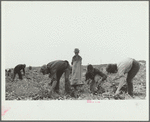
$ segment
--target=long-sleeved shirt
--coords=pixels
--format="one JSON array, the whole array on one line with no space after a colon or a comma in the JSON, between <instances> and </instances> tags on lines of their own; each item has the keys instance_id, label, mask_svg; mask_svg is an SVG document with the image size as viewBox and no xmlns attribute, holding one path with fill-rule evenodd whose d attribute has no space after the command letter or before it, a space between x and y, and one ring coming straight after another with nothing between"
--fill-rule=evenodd
<instances>
[{"instance_id":1,"label":"long-sleeved shirt","mask_svg":"<svg viewBox=\"0 0 150 122\"><path fill-rule=\"evenodd\" d=\"M88 72L85 74L86 80L90 79L94 80L94 79L96 75L100 75L102 78L102 80L104 80L108 77L103 73L101 72L97 69L95 67L92 73L90 72Z\"/></svg>"},{"instance_id":2,"label":"long-sleeved shirt","mask_svg":"<svg viewBox=\"0 0 150 122\"><path fill-rule=\"evenodd\" d=\"M125 77L125 74L129 72L131 70L133 62L134 59L130 58L128 58L122 61L117 64L118 71L116 76L115 79L117 79L121 77Z\"/></svg>"},{"instance_id":3,"label":"long-sleeved shirt","mask_svg":"<svg viewBox=\"0 0 150 122\"><path fill-rule=\"evenodd\" d=\"M50 73L53 72L54 72L58 70L63 70L66 65L65 66L66 62L62 60L55 60L57 61L53 61L47 64L47 67Z\"/></svg>"},{"instance_id":4,"label":"long-sleeved shirt","mask_svg":"<svg viewBox=\"0 0 150 122\"><path fill-rule=\"evenodd\" d=\"M14 73L20 72L22 69L24 74L25 74L25 65L24 64L21 64L17 65L14 69Z\"/></svg>"},{"instance_id":5,"label":"long-sleeved shirt","mask_svg":"<svg viewBox=\"0 0 150 122\"><path fill-rule=\"evenodd\" d=\"M67 62L69 61L57 60L55 61L53 61L47 64L47 68L50 74L49 77L54 78L56 78L56 75L57 71L62 72L67 72L68 75L67 78L69 77L70 67L69 63Z\"/></svg>"}]
</instances>

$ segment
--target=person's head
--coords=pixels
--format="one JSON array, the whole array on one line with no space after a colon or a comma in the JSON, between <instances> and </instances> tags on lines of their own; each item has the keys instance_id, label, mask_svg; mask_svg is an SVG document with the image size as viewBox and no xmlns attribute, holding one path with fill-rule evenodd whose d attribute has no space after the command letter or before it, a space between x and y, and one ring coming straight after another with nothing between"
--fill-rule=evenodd
<instances>
[{"instance_id":1,"label":"person's head","mask_svg":"<svg viewBox=\"0 0 150 122\"><path fill-rule=\"evenodd\" d=\"M78 55L79 53L79 49L77 48L76 47L74 51L75 55Z\"/></svg>"},{"instance_id":2,"label":"person's head","mask_svg":"<svg viewBox=\"0 0 150 122\"><path fill-rule=\"evenodd\" d=\"M48 74L48 72L47 65L43 65L40 70L41 73L43 73L43 75Z\"/></svg>"},{"instance_id":3,"label":"person's head","mask_svg":"<svg viewBox=\"0 0 150 122\"><path fill-rule=\"evenodd\" d=\"M33 69L32 68L32 66L29 66L29 70Z\"/></svg>"},{"instance_id":4,"label":"person's head","mask_svg":"<svg viewBox=\"0 0 150 122\"><path fill-rule=\"evenodd\" d=\"M117 73L118 69L117 68L117 64L108 64L106 68L106 71L109 73Z\"/></svg>"},{"instance_id":5,"label":"person's head","mask_svg":"<svg viewBox=\"0 0 150 122\"><path fill-rule=\"evenodd\" d=\"M8 72L11 72L11 69L9 69Z\"/></svg>"},{"instance_id":6,"label":"person's head","mask_svg":"<svg viewBox=\"0 0 150 122\"><path fill-rule=\"evenodd\" d=\"M89 72L93 72L94 69L92 65L90 63L87 67L87 71Z\"/></svg>"}]
</instances>

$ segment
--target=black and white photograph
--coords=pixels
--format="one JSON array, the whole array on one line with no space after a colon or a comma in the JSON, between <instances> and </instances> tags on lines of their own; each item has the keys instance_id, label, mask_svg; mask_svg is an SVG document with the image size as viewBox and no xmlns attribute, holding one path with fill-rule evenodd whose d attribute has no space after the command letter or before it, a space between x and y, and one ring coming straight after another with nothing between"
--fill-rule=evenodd
<instances>
[{"instance_id":1,"label":"black and white photograph","mask_svg":"<svg viewBox=\"0 0 150 122\"><path fill-rule=\"evenodd\" d=\"M149 89L149 1L1 1L1 34L2 66L1 70L2 74L1 86L2 92L2 120L91 120L96 120L100 121L105 120L148 120L149 114L148 115Z\"/></svg>"}]
</instances>

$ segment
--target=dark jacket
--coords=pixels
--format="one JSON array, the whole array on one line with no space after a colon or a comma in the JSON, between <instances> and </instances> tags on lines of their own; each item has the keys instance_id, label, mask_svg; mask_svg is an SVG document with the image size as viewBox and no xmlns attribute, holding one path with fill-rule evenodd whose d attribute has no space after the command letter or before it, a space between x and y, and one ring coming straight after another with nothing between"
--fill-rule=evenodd
<instances>
[{"instance_id":1,"label":"dark jacket","mask_svg":"<svg viewBox=\"0 0 150 122\"><path fill-rule=\"evenodd\" d=\"M25 65L24 64L20 64L18 65L14 68L14 73L17 73L21 71L22 69L25 75Z\"/></svg>"},{"instance_id":2,"label":"dark jacket","mask_svg":"<svg viewBox=\"0 0 150 122\"><path fill-rule=\"evenodd\" d=\"M97 69L95 68L94 68L93 72L86 72L85 76L87 81L89 79L94 80L94 78L96 75L100 75L102 78L102 80L106 80L107 76L103 73Z\"/></svg>"}]
</instances>

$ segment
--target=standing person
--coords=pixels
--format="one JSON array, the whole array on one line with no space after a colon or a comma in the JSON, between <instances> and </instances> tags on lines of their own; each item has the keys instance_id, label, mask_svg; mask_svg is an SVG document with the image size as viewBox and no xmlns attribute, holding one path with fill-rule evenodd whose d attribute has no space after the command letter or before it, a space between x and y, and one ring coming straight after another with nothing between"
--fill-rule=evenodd
<instances>
[{"instance_id":1,"label":"standing person","mask_svg":"<svg viewBox=\"0 0 150 122\"><path fill-rule=\"evenodd\" d=\"M82 71L81 67L82 68L81 66L82 62L82 58L79 54L79 49L77 48L75 48L74 52L75 54L72 59L72 63L71 61L72 67L72 72L71 85L75 87L76 89L76 86L80 85L81 83L82 85L81 76L81 72L82 74L81 69Z\"/></svg>"},{"instance_id":2,"label":"standing person","mask_svg":"<svg viewBox=\"0 0 150 122\"><path fill-rule=\"evenodd\" d=\"M113 80L120 79L121 79L117 90L115 94L116 98L119 95L121 87L122 88L127 82L128 93L132 98L133 96L133 84L132 80L138 72L140 68L140 66L139 62L134 59L130 58L128 58L122 61L117 64L111 64L107 65L106 70L109 73L117 73L117 74ZM127 74L127 77L124 76Z\"/></svg>"},{"instance_id":3,"label":"standing person","mask_svg":"<svg viewBox=\"0 0 150 122\"><path fill-rule=\"evenodd\" d=\"M24 64L21 64L17 65L14 69L14 71L13 82L17 73L19 75L19 79L22 80L22 76L21 71L22 69L25 76L25 69L26 65Z\"/></svg>"},{"instance_id":4,"label":"standing person","mask_svg":"<svg viewBox=\"0 0 150 122\"><path fill-rule=\"evenodd\" d=\"M85 81L89 80L90 78L92 81L90 85L90 89L93 94L96 94L98 91L100 86L99 86L102 82L102 81L106 80L107 76L103 73L97 69L95 68L93 68L93 66L91 64L87 66L87 71L85 75L85 79L86 77Z\"/></svg>"},{"instance_id":5,"label":"standing person","mask_svg":"<svg viewBox=\"0 0 150 122\"><path fill-rule=\"evenodd\" d=\"M69 76L70 74L70 66L68 61L59 60L53 61L47 64L48 65L43 65L41 68L40 72L41 72L44 74L42 75L49 74L49 76L52 80L50 84L52 87L52 88L51 92L53 96L58 97L59 89L60 79L63 73L65 73L65 90L68 94L69 93L71 89L70 88Z\"/></svg>"}]
</instances>

